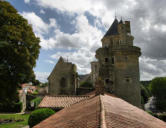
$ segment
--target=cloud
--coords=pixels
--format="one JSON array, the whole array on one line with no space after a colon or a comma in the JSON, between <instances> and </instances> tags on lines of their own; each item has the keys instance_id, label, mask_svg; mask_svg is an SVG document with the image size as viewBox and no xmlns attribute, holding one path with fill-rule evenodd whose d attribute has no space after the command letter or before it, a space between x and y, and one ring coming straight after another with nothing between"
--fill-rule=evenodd
<instances>
[{"instance_id":1,"label":"cloud","mask_svg":"<svg viewBox=\"0 0 166 128\"><path fill-rule=\"evenodd\" d=\"M159 77L159 76L161 77L166 76L166 67L165 69L166 64L166 60L161 60L153 59L148 57L142 56L140 59L140 66L141 80L148 80L152 79L157 76Z\"/></svg>"},{"instance_id":2,"label":"cloud","mask_svg":"<svg viewBox=\"0 0 166 128\"><path fill-rule=\"evenodd\" d=\"M45 14L45 12L42 8L40 11L41 14Z\"/></svg>"},{"instance_id":3,"label":"cloud","mask_svg":"<svg viewBox=\"0 0 166 128\"><path fill-rule=\"evenodd\" d=\"M59 14L64 14L69 15L77 14L71 22L75 25L75 33L65 33L61 31L56 22L56 27L51 26L51 21L48 23L43 22L40 17L36 17L32 13L29 17L34 28L35 32L39 34L41 39L41 45L43 49L71 49L75 52L71 53L62 52L57 54L57 56L61 54L65 56L68 54L72 57L76 57L77 59L72 61L77 63L79 71L88 72L91 66L83 66L80 62L84 59L85 65L88 65L90 59L85 57L85 50L83 51L82 49L87 48L89 55L94 55L97 48L101 46L101 39L104 34L103 31L106 31L110 26L114 18L115 10L118 18L122 16L124 20L131 20L131 28L132 34L135 38L134 43L137 46L141 47L142 55L140 62L140 67L141 79L150 79L156 76L161 76L165 75L165 70L166 62L166 49L165 51L166 43L165 33L166 31L166 7L165 9L166 2L165 0L161 0L157 2L157 4L155 0L150 0L146 1L142 0L88 0L55 0L35 0L37 5L43 9L47 9L58 10ZM85 15L86 12L95 17L96 17L94 25L90 24L89 21ZM47 38L43 37L44 33L49 33L51 28L54 29L54 36ZM76 54L79 55L81 50L83 52L80 61ZM24 15L27 17L29 15Z\"/></svg>"},{"instance_id":4,"label":"cloud","mask_svg":"<svg viewBox=\"0 0 166 128\"><path fill-rule=\"evenodd\" d=\"M49 33L50 28L55 28L57 27L56 22L56 20L52 18L49 19L50 23L49 24L45 23L42 19L33 12L24 12L20 14L25 18L28 19L29 24L32 24L33 29L36 34L40 36L41 35L45 35Z\"/></svg>"},{"instance_id":5,"label":"cloud","mask_svg":"<svg viewBox=\"0 0 166 128\"><path fill-rule=\"evenodd\" d=\"M30 0L24 0L25 3L30 3Z\"/></svg>"},{"instance_id":6,"label":"cloud","mask_svg":"<svg viewBox=\"0 0 166 128\"><path fill-rule=\"evenodd\" d=\"M63 48L70 48L75 49L74 51L70 52L57 52L57 53L52 55L51 57L55 59L57 59L61 56L62 56L69 59L68 60L76 64L77 66L78 72L82 74L90 73L90 62L94 60L95 58L95 50L101 46L101 42L99 42L103 34L97 27L90 25L86 16L84 15L80 15L76 17L75 22L76 29L75 33L71 34L67 34L62 32L56 32L56 37L55 39L57 43L55 45L56 47Z\"/></svg>"},{"instance_id":7,"label":"cloud","mask_svg":"<svg viewBox=\"0 0 166 128\"><path fill-rule=\"evenodd\" d=\"M101 45L99 41L101 38L103 34L102 31L95 27L89 24L87 17L85 15L81 15L77 16L75 20L71 22L75 22L75 32L71 34L62 32L59 27L55 27L58 26L55 19L50 19L50 23L48 24L43 21L40 17L33 13L23 13L22 15L28 19L28 20L32 25L36 34L40 37L41 43L40 43L43 49L53 49L57 48L62 49L78 49L81 47L85 47L94 51L95 50ZM49 31L52 27L53 29L54 36L48 37L50 38L46 38L42 35L45 35L50 32Z\"/></svg>"},{"instance_id":8,"label":"cloud","mask_svg":"<svg viewBox=\"0 0 166 128\"><path fill-rule=\"evenodd\" d=\"M36 78L38 80L41 82L47 82L47 79L50 73L46 72L35 72Z\"/></svg>"},{"instance_id":9,"label":"cloud","mask_svg":"<svg viewBox=\"0 0 166 128\"><path fill-rule=\"evenodd\" d=\"M51 60L46 60L44 61L51 64L55 64L55 62Z\"/></svg>"}]
</instances>

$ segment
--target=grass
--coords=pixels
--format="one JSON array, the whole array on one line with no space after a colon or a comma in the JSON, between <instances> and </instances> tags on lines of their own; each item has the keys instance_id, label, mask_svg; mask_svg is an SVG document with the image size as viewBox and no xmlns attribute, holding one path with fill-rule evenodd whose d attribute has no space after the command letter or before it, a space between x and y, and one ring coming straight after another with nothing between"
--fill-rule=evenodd
<instances>
[{"instance_id":1,"label":"grass","mask_svg":"<svg viewBox=\"0 0 166 128\"><path fill-rule=\"evenodd\" d=\"M17 119L22 119L25 121L17 122L9 123L5 124L1 124L0 127L1 128L22 128L24 126L28 125L28 122L29 114L0 114L0 119L12 119L19 120Z\"/></svg>"}]
</instances>

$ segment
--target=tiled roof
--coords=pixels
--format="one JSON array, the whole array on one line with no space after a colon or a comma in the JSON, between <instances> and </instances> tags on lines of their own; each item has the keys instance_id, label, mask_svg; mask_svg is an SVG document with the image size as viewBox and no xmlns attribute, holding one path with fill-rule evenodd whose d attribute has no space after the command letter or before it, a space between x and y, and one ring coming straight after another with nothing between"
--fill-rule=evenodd
<instances>
[{"instance_id":1,"label":"tiled roof","mask_svg":"<svg viewBox=\"0 0 166 128\"><path fill-rule=\"evenodd\" d=\"M119 98L110 95L104 94L106 95L101 95L92 97L70 106L71 107L65 108L48 118L37 125L33 128L166 128L166 123L150 115L146 112L138 108Z\"/></svg>"},{"instance_id":2,"label":"tiled roof","mask_svg":"<svg viewBox=\"0 0 166 128\"><path fill-rule=\"evenodd\" d=\"M65 108L48 118L39 124L34 127L35 128L98 128L99 126L100 107L99 97L95 97L93 98L88 99L90 100L85 100L82 102L80 102L71 106L72 107Z\"/></svg>"},{"instance_id":3,"label":"tiled roof","mask_svg":"<svg viewBox=\"0 0 166 128\"><path fill-rule=\"evenodd\" d=\"M152 116L146 112L141 109L138 108L119 98L111 97L113 96L103 95L105 96L101 96L101 101L103 105L103 108L105 112L104 116L106 125L106 128L166 128L166 123Z\"/></svg>"},{"instance_id":4,"label":"tiled roof","mask_svg":"<svg viewBox=\"0 0 166 128\"><path fill-rule=\"evenodd\" d=\"M39 107L55 108L63 108L68 107L73 104L77 103L85 99L89 98L89 96L45 96L39 105Z\"/></svg>"}]
</instances>

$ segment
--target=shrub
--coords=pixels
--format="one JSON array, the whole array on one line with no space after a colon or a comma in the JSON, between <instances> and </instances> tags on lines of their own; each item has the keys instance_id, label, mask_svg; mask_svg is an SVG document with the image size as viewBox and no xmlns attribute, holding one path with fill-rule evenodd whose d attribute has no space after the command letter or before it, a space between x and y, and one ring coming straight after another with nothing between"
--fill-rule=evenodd
<instances>
[{"instance_id":1,"label":"shrub","mask_svg":"<svg viewBox=\"0 0 166 128\"><path fill-rule=\"evenodd\" d=\"M158 115L158 118L166 122L166 113Z\"/></svg>"},{"instance_id":2,"label":"shrub","mask_svg":"<svg viewBox=\"0 0 166 128\"><path fill-rule=\"evenodd\" d=\"M13 102L9 103L5 103L7 104L2 103L4 104L0 103L0 112L15 112L16 113L21 112L22 108L22 102L20 102L14 103L16 102Z\"/></svg>"},{"instance_id":3,"label":"shrub","mask_svg":"<svg viewBox=\"0 0 166 128\"><path fill-rule=\"evenodd\" d=\"M17 102L19 103L15 103L14 106L13 111L16 112L21 112L22 108L22 102Z\"/></svg>"},{"instance_id":4,"label":"shrub","mask_svg":"<svg viewBox=\"0 0 166 128\"><path fill-rule=\"evenodd\" d=\"M158 115L157 114L150 111L147 111L149 114L157 118L158 118Z\"/></svg>"},{"instance_id":5,"label":"shrub","mask_svg":"<svg viewBox=\"0 0 166 128\"><path fill-rule=\"evenodd\" d=\"M43 98L38 97L34 99L31 101L31 103L34 102L34 107L37 108L40 103L42 99Z\"/></svg>"},{"instance_id":6,"label":"shrub","mask_svg":"<svg viewBox=\"0 0 166 128\"><path fill-rule=\"evenodd\" d=\"M28 121L29 126L32 127L37 124L39 123L50 116L55 113L52 109L46 108L43 108L35 110L30 114Z\"/></svg>"}]
</instances>

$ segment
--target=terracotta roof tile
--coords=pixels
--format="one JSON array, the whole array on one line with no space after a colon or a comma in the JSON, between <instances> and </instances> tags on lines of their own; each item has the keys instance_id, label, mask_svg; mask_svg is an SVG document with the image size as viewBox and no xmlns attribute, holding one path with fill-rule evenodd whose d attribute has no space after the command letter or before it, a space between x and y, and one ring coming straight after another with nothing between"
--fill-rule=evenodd
<instances>
[{"instance_id":1,"label":"terracotta roof tile","mask_svg":"<svg viewBox=\"0 0 166 128\"><path fill-rule=\"evenodd\" d=\"M106 95L103 95L91 97L78 103L74 104L67 108L65 108L43 121L39 124L34 127L35 128L166 128L166 123L150 115L146 112L138 108L119 98L110 95L104 94Z\"/></svg>"},{"instance_id":2,"label":"terracotta roof tile","mask_svg":"<svg viewBox=\"0 0 166 128\"><path fill-rule=\"evenodd\" d=\"M98 128L99 126L100 107L100 105L99 96L98 96L96 97L95 97L85 100L82 102L72 105L71 107L65 108L53 115L34 127L35 128Z\"/></svg>"},{"instance_id":3,"label":"terracotta roof tile","mask_svg":"<svg viewBox=\"0 0 166 128\"><path fill-rule=\"evenodd\" d=\"M39 105L39 107L43 107L54 108L63 108L68 107L73 104L77 103L85 99L89 98L89 96L45 96Z\"/></svg>"},{"instance_id":4,"label":"terracotta roof tile","mask_svg":"<svg viewBox=\"0 0 166 128\"><path fill-rule=\"evenodd\" d=\"M101 100L104 107L103 107L105 111L105 120L107 128L166 128L166 123L152 116L146 112L141 109L138 108L119 98L117 98L107 95L103 95L105 96L101 96Z\"/></svg>"}]
</instances>

